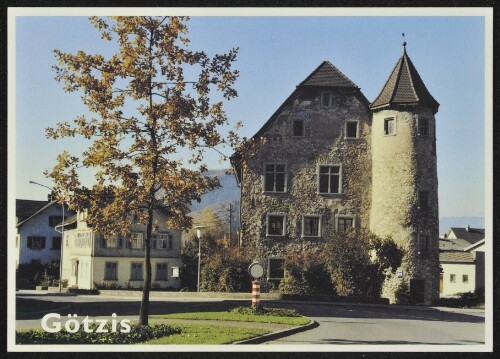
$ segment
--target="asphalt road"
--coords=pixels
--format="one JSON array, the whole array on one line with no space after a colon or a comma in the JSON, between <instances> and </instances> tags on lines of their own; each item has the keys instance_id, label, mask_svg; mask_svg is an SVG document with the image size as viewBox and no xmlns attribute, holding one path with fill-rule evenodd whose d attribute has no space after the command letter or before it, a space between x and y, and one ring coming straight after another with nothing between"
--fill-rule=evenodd
<instances>
[{"instance_id":1,"label":"asphalt road","mask_svg":"<svg viewBox=\"0 0 500 359\"><path fill-rule=\"evenodd\" d=\"M410 344L463 345L484 344L485 338L484 311L479 310L431 308L423 307L352 305L333 303L316 303L277 301L267 301L264 305L294 308L304 315L310 317L320 324L317 328L266 343L268 345L292 345L315 344L358 345L362 344L379 345ZM68 314L76 314L80 317L92 317L111 318L111 313L117 313L118 319L125 318L136 320L139 312L140 298L107 297L99 296L79 296L35 295L27 293L16 295L16 329L41 328L40 320L47 313L60 313L62 318ZM207 298L163 299L153 298L150 303L150 315L192 311L219 311L250 303L248 301Z\"/></svg>"}]
</instances>

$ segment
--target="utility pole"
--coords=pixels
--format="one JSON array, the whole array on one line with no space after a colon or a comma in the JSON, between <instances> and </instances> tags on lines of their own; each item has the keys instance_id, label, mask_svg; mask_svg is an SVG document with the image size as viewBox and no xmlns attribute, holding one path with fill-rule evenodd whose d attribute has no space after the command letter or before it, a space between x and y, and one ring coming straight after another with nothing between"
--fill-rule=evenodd
<instances>
[{"instance_id":1,"label":"utility pole","mask_svg":"<svg viewBox=\"0 0 500 359\"><path fill-rule=\"evenodd\" d=\"M229 203L229 242L232 246L232 203Z\"/></svg>"}]
</instances>

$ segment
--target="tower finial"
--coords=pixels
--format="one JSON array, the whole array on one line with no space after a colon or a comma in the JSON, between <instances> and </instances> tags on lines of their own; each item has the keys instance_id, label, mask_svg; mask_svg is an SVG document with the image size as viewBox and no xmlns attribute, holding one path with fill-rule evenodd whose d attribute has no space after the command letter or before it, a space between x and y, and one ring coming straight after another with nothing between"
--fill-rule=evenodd
<instances>
[{"instance_id":1,"label":"tower finial","mask_svg":"<svg viewBox=\"0 0 500 359\"><path fill-rule=\"evenodd\" d=\"M406 50L406 46L407 44L405 40L405 35L406 34L402 33L403 39L403 44L402 44L404 48L404 50Z\"/></svg>"}]
</instances>

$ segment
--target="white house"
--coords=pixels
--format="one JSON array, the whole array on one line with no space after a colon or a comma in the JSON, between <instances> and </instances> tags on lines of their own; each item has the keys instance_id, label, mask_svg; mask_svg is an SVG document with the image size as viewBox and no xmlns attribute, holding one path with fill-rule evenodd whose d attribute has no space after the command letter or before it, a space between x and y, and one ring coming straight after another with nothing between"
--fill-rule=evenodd
<instances>
[{"instance_id":1,"label":"white house","mask_svg":"<svg viewBox=\"0 0 500 359\"><path fill-rule=\"evenodd\" d=\"M81 211L67 220L64 236L63 255L63 269L62 278L68 280L68 286L73 288L88 289L108 287L121 288L142 288L145 277L144 246L144 238L146 230L145 225L134 225L131 232L124 236L107 236L95 231L86 224L86 211ZM154 232L151 251L152 279L152 287L163 288L171 287L178 289L180 285L179 270L182 262L180 257L181 247L181 231L168 229L166 225L166 215L161 211L156 211L155 215L159 224L159 230Z\"/></svg>"},{"instance_id":2,"label":"white house","mask_svg":"<svg viewBox=\"0 0 500 359\"><path fill-rule=\"evenodd\" d=\"M442 271L440 279L440 296L442 297L455 295L459 293L472 292L479 288L484 288L485 282L484 241L484 229L472 228L468 226L462 228L452 228L446 233L444 238L440 238L440 249L439 260Z\"/></svg>"},{"instance_id":3,"label":"white house","mask_svg":"<svg viewBox=\"0 0 500 359\"><path fill-rule=\"evenodd\" d=\"M44 263L60 260L61 237L61 233L55 230L55 226L62 222L62 206L55 201L42 201L22 200L18 199L16 202L16 215L17 219L15 244L17 254L16 265L35 262ZM74 214L73 210L69 212L66 206L65 211L65 217Z\"/></svg>"}]
</instances>

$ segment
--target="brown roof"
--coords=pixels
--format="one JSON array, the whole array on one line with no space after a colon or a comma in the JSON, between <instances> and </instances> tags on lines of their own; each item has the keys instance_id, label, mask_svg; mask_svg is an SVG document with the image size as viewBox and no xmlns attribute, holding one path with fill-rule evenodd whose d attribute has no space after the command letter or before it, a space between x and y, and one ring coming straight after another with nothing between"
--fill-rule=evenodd
<instances>
[{"instance_id":1,"label":"brown roof","mask_svg":"<svg viewBox=\"0 0 500 359\"><path fill-rule=\"evenodd\" d=\"M305 80L301 82L298 86L336 87L354 88L358 88L354 83L336 68L333 64L328 61L323 61Z\"/></svg>"},{"instance_id":2,"label":"brown roof","mask_svg":"<svg viewBox=\"0 0 500 359\"><path fill-rule=\"evenodd\" d=\"M376 99L370 106L371 110L402 105L422 105L431 108L435 113L439 109L439 104L428 91L420 76L406 52L406 47L404 47L403 54L398 61L382 90Z\"/></svg>"},{"instance_id":3,"label":"brown roof","mask_svg":"<svg viewBox=\"0 0 500 359\"><path fill-rule=\"evenodd\" d=\"M439 261L442 262L464 263L474 263L473 253L469 252L459 251L441 251L439 254Z\"/></svg>"}]
</instances>

